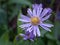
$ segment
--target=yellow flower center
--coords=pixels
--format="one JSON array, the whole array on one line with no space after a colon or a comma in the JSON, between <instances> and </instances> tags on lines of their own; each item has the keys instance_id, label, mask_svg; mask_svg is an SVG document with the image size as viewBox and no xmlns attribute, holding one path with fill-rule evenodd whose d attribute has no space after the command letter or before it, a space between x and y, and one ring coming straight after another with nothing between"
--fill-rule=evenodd
<instances>
[{"instance_id":1,"label":"yellow flower center","mask_svg":"<svg viewBox=\"0 0 60 45\"><path fill-rule=\"evenodd\" d=\"M34 25L36 25L40 22L38 17L32 17L31 19L31 23Z\"/></svg>"}]
</instances>

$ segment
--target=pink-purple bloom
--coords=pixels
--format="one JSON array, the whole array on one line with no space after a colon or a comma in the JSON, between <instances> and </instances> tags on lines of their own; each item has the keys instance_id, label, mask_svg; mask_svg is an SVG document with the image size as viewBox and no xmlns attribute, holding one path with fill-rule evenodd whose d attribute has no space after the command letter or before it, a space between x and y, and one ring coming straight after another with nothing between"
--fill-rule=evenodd
<instances>
[{"instance_id":1,"label":"pink-purple bloom","mask_svg":"<svg viewBox=\"0 0 60 45\"><path fill-rule=\"evenodd\" d=\"M34 4L33 6L32 4L33 10L30 9L30 8L27 10L28 14L27 15L29 16L26 16L22 14L20 16L22 17L18 20L21 21L23 24L18 27L20 27L24 29L26 30L24 31L27 31L31 33L33 31L34 36L40 36L41 35L40 32L39 27L41 27L46 30L48 31L52 31L50 29L48 29L54 25L46 23L45 22L51 15L52 10L49 8L44 8L43 10L42 4L37 5L39 4Z\"/></svg>"}]
</instances>

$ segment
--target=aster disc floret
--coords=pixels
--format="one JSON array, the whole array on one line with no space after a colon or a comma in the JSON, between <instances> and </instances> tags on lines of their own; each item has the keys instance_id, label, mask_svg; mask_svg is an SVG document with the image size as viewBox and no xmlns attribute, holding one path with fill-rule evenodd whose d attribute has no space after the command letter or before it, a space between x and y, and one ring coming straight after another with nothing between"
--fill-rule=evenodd
<instances>
[{"instance_id":1,"label":"aster disc floret","mask_svg":"<svg viewBox=\"0 0 60 45\"><path fill-rule=\"evenodd\" d=\"M52 10L49 8L44 8L43 10L42 5L42 4L37 5L39 4L35 4L31 6L34 7L31 9L33 9L32 11L29 7L27 11L29 16L26 16L22 14L20 16L22 17L18 20L21 21L23 24L18 27L20 27L24 29L26 30L24 31L26 31L32 32L33 30L33 34L36 36L40 36L41 35L40 32L39 27L41 27L46 30L48 31L52 31L50 29L48 29L54 25L46 23L45 22L51 15Z\"/></svg>"},{"instance_id":2,"label":"aster disc floret","mask_svg":"<svg viewBox=\"0 0 60 45\"><path fill-rule=\"evenodd\" d=\"M40 21L38 17L32 17L31 20L31 24L34 25L38 25Z\"/></svg>"}]
</instances>

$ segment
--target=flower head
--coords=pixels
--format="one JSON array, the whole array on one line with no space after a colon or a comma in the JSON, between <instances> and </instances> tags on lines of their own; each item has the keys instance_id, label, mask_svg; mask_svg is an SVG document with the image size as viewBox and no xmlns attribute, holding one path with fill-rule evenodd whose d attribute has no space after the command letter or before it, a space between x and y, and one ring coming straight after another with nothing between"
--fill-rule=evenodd
<instances>
[{"instance_id":1,"label":"flower head","mask_svg":"<svg viewBox=\"0 0 60 45\"><path fill-rule=\"evenodd\" d=\"M44 23L44 21L46 21L51 15L52 10L49 8L44 8L43 10L42 5L43 4L37 5L39 4L34 4L33 7L33 11L30 10L32 9L29 9L27 10L29 17L27 16L23 16L25 15L21 14L21 18L18 20L23 22L25 23L19 26L22 28L26 28L26 31L32 32L33 30L33 34L36 36L37 35L38 36L42 35L40 33L39 26L48 31L51 31L49 28L53 26L52 24Z\"/></svg>"}]
</instances>

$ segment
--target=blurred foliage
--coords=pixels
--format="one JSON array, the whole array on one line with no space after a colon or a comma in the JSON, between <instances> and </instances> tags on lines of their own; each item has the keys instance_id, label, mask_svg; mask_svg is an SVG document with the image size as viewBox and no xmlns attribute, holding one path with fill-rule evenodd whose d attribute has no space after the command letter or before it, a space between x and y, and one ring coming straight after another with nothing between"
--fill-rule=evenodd
<instances>
[{"instance_id":1,"label":"blurred foliage","mask_svg":"<svg viewBox=\"0 0 60 45\"><path fill-rule=\"evenodd\" d=\"M54 19L56 18L55 15L58 15L56 14L56 10L54 10L54 9L57 9L54 7L55 6L54 4L56 3L55 0L0 0L0 45L60 45L60 39L59 36L60 36L60 21ZM35 38L34 42L31 42L30 40L26 40L25 42L21 37L18 37L18 40L16 40L16 36L19 36L18 34L19 34L23 32L23 30L21 28L18 27L22 23L18 21L18 18L20 18L20 15L19 15L22 12L23 14L24 10L22 11L22 8L27 10L26 8L27 8L27 5L28 7L31 7L33 3L42 3L48 6L48 7L51 7L53 9L53 12L51 18L50 18L50 21L47 21L47 22L54 24L54 27L51 28L52 32L48 32L41 28L40 28L41 31L41 37L37 37L37 38ZM17 26L15 28L17 28L17 35L15 35L14 31L15 29L13 29L14 28L14 26ZM14 38L13 41L11 41L9 39L11 36L15 36ZM14 26L9 27L9 25L11 25L11 23L13 23ZM15 21L15 23L17 23L17 25L16 25L12 22L12 20ZM16 16L17 18L15 18ZM17 19L15 20L15 19ZM53 21L55 21L53 22ZM9 33L11 33L9 34ZM10 35L10 34L12 34Z\"/></svg>"}]
</instances>

